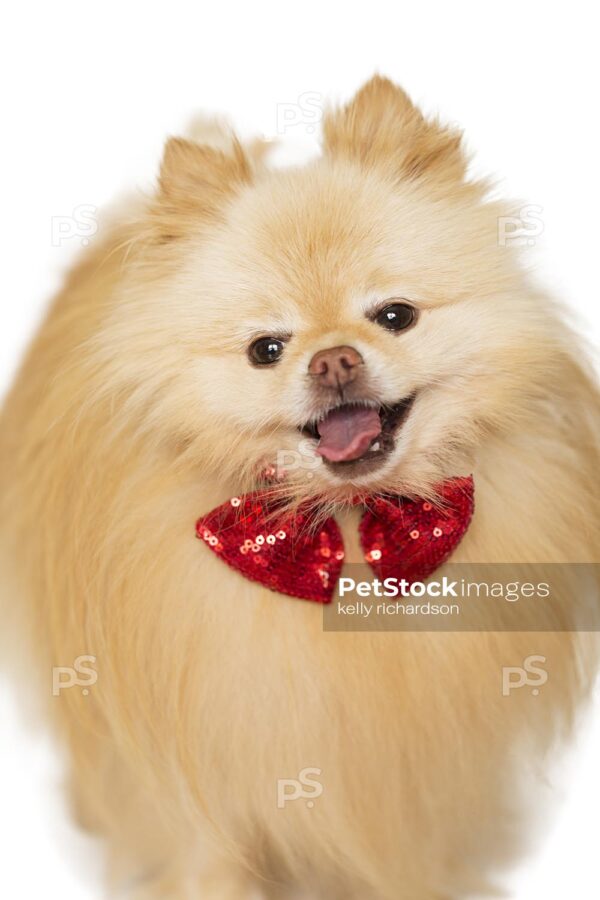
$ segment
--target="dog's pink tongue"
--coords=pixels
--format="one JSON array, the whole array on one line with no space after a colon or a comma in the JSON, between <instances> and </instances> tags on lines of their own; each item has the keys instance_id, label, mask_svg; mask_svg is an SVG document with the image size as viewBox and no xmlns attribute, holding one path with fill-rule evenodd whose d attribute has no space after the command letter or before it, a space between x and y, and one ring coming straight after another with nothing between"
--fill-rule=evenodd
<instances>
[{"instance_id":1,"label":"dog's pink tongue","mask_svg":"<svg viewBox=\"0 0 600 900\"><path fill-rule=\"evenodd\" d=\"M381 433L381 423L378 411L374 409L361 407L343 407L332 411L316 426L321 439L316 452L331 462L349 461L356 459L363 455L367 450L372 440Z\"/></svg>"}]
</instances>

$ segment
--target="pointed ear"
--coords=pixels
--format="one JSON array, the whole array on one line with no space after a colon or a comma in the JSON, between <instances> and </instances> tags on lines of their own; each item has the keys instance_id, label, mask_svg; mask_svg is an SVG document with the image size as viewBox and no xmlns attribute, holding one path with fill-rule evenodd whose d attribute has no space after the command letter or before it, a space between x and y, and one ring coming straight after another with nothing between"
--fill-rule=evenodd
<instances>
[{"instance_id":1,"label":"pointed ear","mask_svg":"<svg viewBox=\"0 0 600 900\"><path fill-rule=\"evenodd\" d=\"M173 138L166 143L160 171L158 192L154 212L164 240L177 237L187 231L191 220L217 217L237 190L251 181L251 167L238 140L232 137L229 152L207 145L201 145L185 139Z\"/></svg>"},{"instance_id":2,"label":"pointed ear","mask_svg":"<svg viewBox=\"0 0 600 900\"><path fill-rule=\"evenodd\" d=\"M461 147L462 133L441 126L437 121L427 121L403 90L381 76L375 76L361 88L349 104L326 115L323 128L325 152L332 157L343 157L358 162L365 167L383 169L396 180L426 177L435 182L459 182L464 180L467 162Z\"/></svg>"}]
</instances>

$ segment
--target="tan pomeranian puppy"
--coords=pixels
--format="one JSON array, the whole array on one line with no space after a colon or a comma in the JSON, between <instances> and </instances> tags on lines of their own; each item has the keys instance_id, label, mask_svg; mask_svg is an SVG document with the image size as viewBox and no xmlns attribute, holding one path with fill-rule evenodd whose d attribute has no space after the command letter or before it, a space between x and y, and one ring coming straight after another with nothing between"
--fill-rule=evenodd
<instances>
[{"instance_id":1,"label":"tan pomeranian puppy","mask_svg":"<svg viewBox=\"0 0 600 900\"><path fill-rule=\"evenodd\" d=\"M286 570L291 589L279 593L227 564L194 533L198 518L256 488L260 474L302 444L311 464L294 466L273 488L281 502L338 520L349 560L358 560L356 497L436 498L439 484L472 474L476 509L452 563L592 563L598 560L598 396L578 341L553 302L528 283L513 250L498 241L498 218L511 210L486 200L486 183L469 181L459 133L425 119L398 87L376 76L345 107L324 116L323 156L302 168L270 171L256 145L246 150L232 137L218 146L176 139L167 143L156 193L89 250L56 300L8 397L2 421L2 529L8 615L14 612L20 652L28 635L40 668L39 685L68 749L74 796L81 821L105 840L110 860L110 896L244 900L251 897L362 900L447 900L491 892L497 869L520 853L534 800L528 775L567 732L588 691L594 660L576 629L578 600L564 583L558 609L527 630L340 632L323 630L323 606L295 597L293 553ZM534 654L545 659L544 690L502 692L502 672ZM51 668L72 666L91 656L98 678L89 690L50 691ZM318 786L312 801L278 802L289 783Z\"/></svg>"}]
</instances>

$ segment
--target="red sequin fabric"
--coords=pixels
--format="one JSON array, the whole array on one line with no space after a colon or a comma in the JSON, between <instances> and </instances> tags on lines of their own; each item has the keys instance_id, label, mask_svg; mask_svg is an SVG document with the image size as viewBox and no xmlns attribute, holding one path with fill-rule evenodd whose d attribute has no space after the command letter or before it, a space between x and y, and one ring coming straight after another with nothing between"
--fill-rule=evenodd
<instances>
[{"instance_id":1,"label":"red sequin fabric","mask_svg":"<svg viewBox=\"0 0 600 900\"><path fill-rule=\"evenodd\" d=\"M315 527L308 514L297 512L292 516L276 512L268 489L233 498L199 519L196 524L196 535L227 564L244 576L282 594L327 604L332 600L344 560L344 548L341 534L333 517L322 521ZM437 488L437 503L387 495L378 495L361 502L365 509L358 529L365 559L379 578L393 577L406 579L409 583L427 578L451 555L468 528L474 510L474 487L472 477L449 480Z\"/></svg>"}]
</instances>

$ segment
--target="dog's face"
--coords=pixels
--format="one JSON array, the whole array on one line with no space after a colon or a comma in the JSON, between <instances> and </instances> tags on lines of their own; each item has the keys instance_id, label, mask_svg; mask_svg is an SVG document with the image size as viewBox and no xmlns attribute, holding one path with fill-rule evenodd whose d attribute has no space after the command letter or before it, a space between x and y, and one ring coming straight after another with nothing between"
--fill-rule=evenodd
<instances>
[{"instance_id":1,"label":"dog's face","mask_svg":"<svg viewBox=\"0 0 600 900\"><path fill-rule=\"evenodd\" d=\"M325 156L305 169L252 174L240 150L229 158L180 142L172 143L163 166L160 227L169 231L169 274L156 292L142 298L137 329L146 332L142 360L156 401L155 420L185 438L207 470L241 483L267 468L301 497L325 493L334 499L374 489L423 494L444 478L470 472L477 449L493 431L516 423L532 354L530 338L536 316L516 289L519 277L506 249L497 245L497 207L481 203L482 188L465 184L463 159L456 136L424 121L402 92L378 78L365 87L349 107L325 120Z\"/></svg>"}]
</instances>

